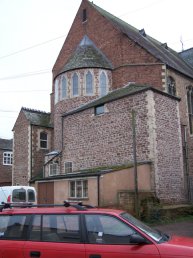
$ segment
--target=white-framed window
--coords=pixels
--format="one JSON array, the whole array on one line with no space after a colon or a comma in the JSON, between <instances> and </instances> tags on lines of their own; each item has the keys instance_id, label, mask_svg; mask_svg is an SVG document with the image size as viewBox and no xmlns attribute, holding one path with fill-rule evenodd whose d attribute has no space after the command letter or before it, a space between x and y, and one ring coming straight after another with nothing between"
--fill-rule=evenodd
<instances>
[{"instance_id":1,"label":"white-framed window","mask_svg":"<svg viewBox=\"0 0 193 258\"><path fill-rule=\"evenodd\" d=\"M79 83L78 76L75 72L72 77L72 96L79 96Z\"/></svg>"},{"instance_id":2,"label":"white-framed window","mask_svg":"<svg viewBox=\"0 0 193 258\"><path fill-rule=\"evenodd\" d=\"M49 175L52 176L59 174L58 173L58 163L54 162L53 162L49 164Z\"/></svg>"},{"instance_id":3,"label":"white-framed window","mask_svg":"<svg viewBox=\"0 0 193 258\"><path fill-rule=\"evenodd\" d=\"M8 152L4 152L3 155L3 165L12 165L13 153L14 152L6 151Z\"/></svg>"},{"instance_id":4,"label":"white-framed window","mask_svg":"<svg viewBox=\"0 0 193 258\"><path fill-rule=\"evenodd\" d=\"M57 78L55 81L55 105L59 100L59 81Z\"/></svg>"},{"instance_id":5,"label":"white-framed window","mask_svg":"<svg viewBox=\"0 0 193 258\"><path fill-rule=\"evenodd\" d=\"M94 92L93 85L93 76L91 72L89 70L86 74L86 95L93 95L93 90Z\"/></svg>"},{"instance_id":6,"label":"white-framed window","mask_svg":"<svg viewBox=\"0 0 193 258\"><path fill-rule=\"evenodd\" d=\"M43 149L47 149L48 147L48 134L45 132L40 132L40 148Z\"/></svg>"},{"instance_id":7,"label":"white-framed window","mask_svg":"<svg viewBox=\"0 0 193 258\"><path fill-rule=\"evenodd\" d=\"M73 162L69 161L64 163L65 173L72 173L73 172L72 167L72 163Z\"/></svg>"},{"instance_id":8,"label":"white-framed window","mask_svg":"<svg viewBox=\"0 0 193 258\"><path fill-rule=\"evenodd\" d=\"M99 85L100 89L99 93L101 97L107 94L107 76L105 72L103 70L101 74L100 73Z\"/></svg>"},{"instance_id":9,"label":"white-framed window","mask_svg":"<svg viewBox=\"0 0 193 258\"><path fill-rule=\"evenodd\" d=\"M88 196L88 180L74 180L69 182L69 197L72 198L87 198Z\"/></svg>"},{"instance_id":10,"label":"white-framed window","mask_svg":"<svg viewBox=\"0 0 193 258\"><path fill-rule=\"evenodd\" d=\"M63 77L62 80L62 99L68 98L67 97L67 82L66 77Z\"/></svg>"}]
</instances>

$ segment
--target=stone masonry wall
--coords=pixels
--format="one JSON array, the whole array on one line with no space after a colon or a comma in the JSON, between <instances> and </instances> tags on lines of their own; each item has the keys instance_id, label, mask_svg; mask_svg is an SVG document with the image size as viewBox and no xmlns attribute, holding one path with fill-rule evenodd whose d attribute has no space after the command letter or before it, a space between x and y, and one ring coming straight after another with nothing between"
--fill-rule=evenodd
<instances>
[{"instance_id":1,"label":"stone masonry wall","mask_svg":"<svg viewBox=\"0 0 193 258\"><path fill-rule=\"evenodd\" d=\"M133 160L132 122L131 121L132 116L131 112L134 108L137 113L136 117L137 127L136 129L137 133L137 154L138 160L147 160L149 156L148 143L147 110L146 109L147 104L144 99L146 93L141 93L122 99L106 104L106 113L102 115L96 116L94 114L94 109L85 110L83 112L68 116L64 118L64 144L63 161L73 161L73 171L79 171L85 169L96 167L118 165L127 163Z\"/></svg>"},{"instance_id":2,"label":"stone masonry wall","mask_svg":"<svg viewBox=\"0 0 193 258\"><path fill-rule=\"evenodd\" d=\"M155 121L156 135L154 163L155 169L155 184L157 195L159 199L166 203L177 203L185 201L184 190L183 162L182 157L182 152L181 133L179 111L178 101L175 100L156 93L154 94L155 108Z\"/></svg>"}]
</instances>

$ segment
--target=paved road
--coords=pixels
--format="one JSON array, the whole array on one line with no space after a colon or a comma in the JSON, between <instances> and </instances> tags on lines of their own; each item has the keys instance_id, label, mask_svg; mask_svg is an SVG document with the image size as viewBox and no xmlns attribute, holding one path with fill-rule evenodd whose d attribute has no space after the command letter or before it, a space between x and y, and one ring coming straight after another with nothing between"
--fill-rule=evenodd
<instances>
[{"instance_id":1,"label":"paved road","mask_svg":"<svg viewBox=\"0 0 193 258\"><path fill-rule=\"evenodd\" d=\"M153 227L160 230L163 232L174 235L184 236L191 237L193 238L193 221L188 221L184 222L178 222L170 224L164 225L160 225Z\"/></svg>"}]
</instances>

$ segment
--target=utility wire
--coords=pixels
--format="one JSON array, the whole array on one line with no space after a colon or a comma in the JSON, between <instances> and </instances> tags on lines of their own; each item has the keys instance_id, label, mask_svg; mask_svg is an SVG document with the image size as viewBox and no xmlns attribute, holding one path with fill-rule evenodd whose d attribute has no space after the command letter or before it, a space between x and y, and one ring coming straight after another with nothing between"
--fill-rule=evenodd
<instances>
[{"instance_id":1,"label":"utility wire","mask_svg":"<svg viewBox=\"0 0 193 258\"><path fill-rule=\"evenodd\" d=\"M62 35L64 36L60 36L56 38L51 39L41 43L34 45L31 46L17 51L11 53L3 56L0 56L0 59L2 59L18 54L22 52L27 51L34 48L47 44L53 41L57 40L66 36L67 35Z\"/></svg>"},{"instance_id":2,"label":"utility wire","mask_svg":"<svg viewBox=\"0 0 193 258\"><path fill-rule=\"evenodd\" d=\"M44 69L46 70L42 70L31 72L25 73L11 76L3 77L0 78L0 80L6 80L20 78L31 76L39 75L41 74L50 73L51 71L51 69Z\"/></svg>"}]
</instances>

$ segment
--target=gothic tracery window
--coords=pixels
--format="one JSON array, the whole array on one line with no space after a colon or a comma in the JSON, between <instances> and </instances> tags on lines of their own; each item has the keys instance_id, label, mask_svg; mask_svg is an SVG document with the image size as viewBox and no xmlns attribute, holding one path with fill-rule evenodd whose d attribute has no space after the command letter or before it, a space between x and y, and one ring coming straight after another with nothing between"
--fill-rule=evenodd
<instances>
[{"instance_id":1,"label":"gothic tracery window","mask_svg":"<svg viewBox=\"0 0 193 258\"><path fill-rule=\"evenodd\" d=\"M88 95L92 95L93 93L93 77L91 72L89 70L86 75L86 94Z\"/></svg>"},{"instance_id":2,"label":"gothic tracery window","mask_svg":"<svg viewBox=\"0 0 193 258\"><path fill-rule=\"evenodd\" d=\"M78 75L75 73L74 72L72 79L72 96L78 96L79 94L79 88Z\"/></svg>"},{"instance_id":3,"label":"gothic tracery window","mask_svg":"<svg viewBox=\"0 0 193 258\"><path fill-rule=\"evenodd\" d=\"M100 75L100 93L99 91L100 96L103 96L107 94L107 78L105 72L103 71Z\"/></svg>"}]
</instances>

